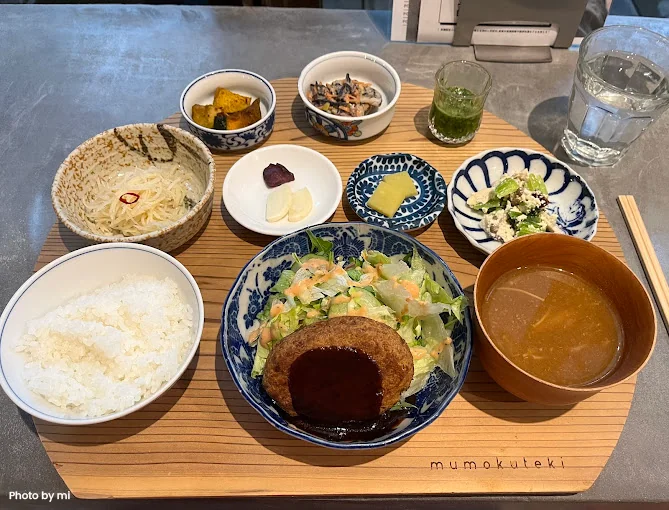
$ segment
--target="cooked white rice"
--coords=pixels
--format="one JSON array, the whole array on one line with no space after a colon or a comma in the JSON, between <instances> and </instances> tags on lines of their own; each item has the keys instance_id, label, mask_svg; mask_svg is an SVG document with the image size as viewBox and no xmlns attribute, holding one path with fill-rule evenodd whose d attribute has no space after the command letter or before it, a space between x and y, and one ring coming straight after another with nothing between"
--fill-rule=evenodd
<instances>
[{"instance_id":1,"label":"cooked white rice","mask_svg":"<svg viewBox=\"0 0 669 510\"><path fill-rule=\"evenodd\" d=\"M59 408L64 417L98 417L125 409L151 395L176 374L193 343L193 310L181 297L177 285L173 280L129 275L120 282L103 287L74 299L66 304L27 324L27 331L18 342L16 350L24 355L26 360L24 375L28 388Z\"/></svg>"}]
</instances>

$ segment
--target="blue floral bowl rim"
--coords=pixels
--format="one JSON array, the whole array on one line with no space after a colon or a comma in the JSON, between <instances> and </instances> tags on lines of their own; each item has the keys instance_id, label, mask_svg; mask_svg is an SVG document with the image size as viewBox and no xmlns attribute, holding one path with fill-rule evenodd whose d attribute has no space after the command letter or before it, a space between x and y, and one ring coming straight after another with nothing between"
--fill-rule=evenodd
<instances>
[{"instance_id":1,"label":"blue floral bowl rim","mask_svg":"<svg viewBox=\"0 0 669 510\"><path fill-rule=\"evenodd\" d=\"M347 199L352 209L365 223L382 228L387 228L375 222L377 220L373 219L368 220L369 213L366 212L370 209L365 205L359 203L356 198L356 205L352 204L349 199L349 195L355 196L353 189L355 184L359 179L359 174L358 170L366 163L374 158L392 156L408 156L421 161L433 170L437 176L443 180L446 188L446 182L442 175L434 166L424 159L411 153L403 152L393 152L395 153L379 154L370 156L359 163L348 178L345 190ZM439 216L443 211L446 204L446 196L441 204L439 204L428 214L421 217L421 220L435 216L428 223L414 228L405 228L400 225L399 230L389 229L395 232L408 232L418 230L426 227L436 221Z\"/></svg>"},{"instance_id":2,"label":"blue floral bowl rim","mask_svg":"<svg viewBox=\"0 0 669 510\"><path fill-rule=\"evenodd\" d=\"M463 288L448 265L438 254L415 238L407 234L377 225L372 225L362 222L329 222L307 227L274 240L250 259L243 267L231 286L223 306L221 318L221 326L219 330L219 339L224 359L232 380L239 392L252 407L275 428L291 436L317 445L335 449L347 450L380 448L404 440L425 428L437 419L460 391L467 376L473 352L473 338L470 305L464 309L464 323L466 330L466 343L470 348L465 350L461 373L457 375L461 379L453 388L450 395L433 411L431 416L427 419L414 430L405 429L396 436L382 440L374 440L362 442L340 443L329 441L277 422L259 405L249 399L242 388L229 360L230 355L226 346L225 339L227 335L226 311L233 294L232 290L236 287L240 279L251 263L261 255L289 236L295 236L313 228L325 226L332 226L344 228L357 225L381 229L393 235L399 236L410 242L416 242L437 261L441 263L461 294L465 295Z\"/></svg>"},{"instance_id":3,"label":"blue floral bowl rim","mask_svg":"<svg viewBox=\"0 0 669 510\"><path fill-rule=\"evenodd\" d=\"M502 152L507 153L512 151L523 152L527 154L537 154L542 156L552 163L558 163L568 171L571 176L575 177L584 188L588 191L592 198L596 219L591 232L584 240L591 241L597 233L597 229L600 216L599 209L595 195L585 179L568 165L550 154L536 150L519 147L500 147L486 150L485 150L467 159L461 163L453 173L446 190L447 200L447 207L457 229L474 247L487 254L491 254L494 250L490 251L483 247L466 232L460 222L455 215L453 202L451 197L454 184L459 172L464 169L473 161L477 159L482 159L487 155L494 152Z\"/></svg>"},{"instance_id":4,"label":"blue floral bowl rim","mask_svg":"<svg viewBox=\"0 0 669 510\"><path fill-rule=\"evenodd\" d=\"M187 121L191 125L202 131L214 134L236 134L252 130L266 121L274 114L276 105L276 93L270 82L259 74L247 70L239 69L221 69L209 72L196 78L186 86L181 95L180 100L180 110L182 115ZM239 73L249 75L260 81L269 89L271 98L271 104L265 116L255 123L246 127L233 130L219 130L203 127L193 121L190 115L186 111L184 104L186 95L195 84L211 76L219 74L226 74L228 73Z\"/></svg>"},{"instance_id":5,"label":"blue floral bowl rim","mask_svg":"<svg viewBox=\"0 0 669 510\"><path fill-rule=\"evenodd\" d=\"M339 51L323 55L311 61L304 67L299 76L297 85L298 93L304 104L305 108L325 118L336 121L343 122L349 122L373 119L380 116L394 108L400 96L402 86L400 77L395 69L386 61L374 55L365 52L353 51ZM371 114L357 117L350 117L334 115L319 109L312 104L307 98L303 90L303 85L307 72L319 64L333 58L344 56L362 58L380 66L386 70L392 77L396 88L393 98L389 101L387 105L383 106L377 111Z\"/></svg>"}]
</instances>

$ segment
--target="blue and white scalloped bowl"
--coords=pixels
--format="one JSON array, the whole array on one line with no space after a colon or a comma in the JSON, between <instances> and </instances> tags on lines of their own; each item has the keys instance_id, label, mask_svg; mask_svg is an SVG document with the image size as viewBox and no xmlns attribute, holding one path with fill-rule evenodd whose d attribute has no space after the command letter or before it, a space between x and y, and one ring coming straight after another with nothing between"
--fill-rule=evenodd
<instances>
[{"instance_id":1,"label":"blue and white scalloped bowl","mask_svg":"<svg viewBox=\"0 0 669 510\"><path fill-rule=\"evenodd\" d=\"M251 347L244 341L254 324L256 315L262 310L269 296L270 289L278 279L281 271L290 267L293 263L291 255L295 251L300 257L309 253L309 241L305 229L275 240L252 259L242 270L230 291L223 308L220 340L224 357L233 381L246 400L272 425L291 436L322 446L343 449L361 449L382 447L410 437L436 419L456 395L464 382L472 353L472 328L469 308L465 310L464 322L455 328L453 338L458 376L454 379L437 369L431 374L427 386L417 394L416 406L398 426L383 437L368 441L336 442L320 438L297 428L282 417L278 407L262 388L261 378L251 378L255 347ZM380 227L356 222L352 223L331 223L310 227L311 231L317 236L326 238L334 243L335 256L357 257L363 249L379 250L389 255L406 254L415 247L426 262L431 276L455 296L464 294L462 288L444 261L434 252L410 236Z\"/></svg>"},{"instance_id":2,"label":"blue and white scalloped bowl","mask_svg":"<svg viewBox=\"0 0 669 510\"><path fill-rule=\"evenodd\" d=\"M488 236L480 225L483 214L470 208L465 201L475 192L489 187L504 174L526 169L541 176L546 183L549 195L548 211L557 215L557 224L562 233L589 241L596 235L599 213L594 194L583 178L569 167L552 156L531 150L518 148L499 148L482 152L465 161L454 173L447 189L448 209L458 230L466 237L473 246L487 254L491 253L503 243Z\"/></svg>"},{"instance_id":3,"label":"blue and white scalloped bowl","mask_svg":"<svg viewBox=\"0 0 669 510\"><path fill-rule=\"evenodd\" d=\"M358 216L366 222L395 230L406 231L414 230L427 226L436 220L446 205L446 184L440 173L426 161L414 155L403 153L394 153L385 155L375 155L361 162L348 179L346 190L347 200ZM385 175L407 171L414 182L418 191L418 195L405 200L393 218L389 218L371 209L366 204Z\"/></svg>"}]
</instances>

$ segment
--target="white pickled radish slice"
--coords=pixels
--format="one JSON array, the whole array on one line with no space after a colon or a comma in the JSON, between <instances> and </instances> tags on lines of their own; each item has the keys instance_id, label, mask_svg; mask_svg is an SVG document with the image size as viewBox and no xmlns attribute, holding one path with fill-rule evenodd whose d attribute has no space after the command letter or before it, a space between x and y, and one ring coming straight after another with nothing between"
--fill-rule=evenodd
<instances>
[{"instance_id":1,"label":"white pickled radish slice","mask_svg":"<svg viewBox=\"0 0 669 510\"><path fill-rule=\"evenodd\" d=\"M292 201L288 215L289 221L294 222L301 221L309 215L313 207L313 200L308 188L305 187L297 191L293 194Z\"/></svg>"},{"instance_id":2,"label":"white pickled radish slice","mask_svg":"<svg viewBox=\"0 0 669 510\"><path fill-rule=\"evenodd\" d=\"M284 218L288 213L291 207L292 199L293 194L288 184L285 184L280 186L270 193L267 199L266 208L266 220L269 222L276 222Z\"/></svg>"}]
</instances>

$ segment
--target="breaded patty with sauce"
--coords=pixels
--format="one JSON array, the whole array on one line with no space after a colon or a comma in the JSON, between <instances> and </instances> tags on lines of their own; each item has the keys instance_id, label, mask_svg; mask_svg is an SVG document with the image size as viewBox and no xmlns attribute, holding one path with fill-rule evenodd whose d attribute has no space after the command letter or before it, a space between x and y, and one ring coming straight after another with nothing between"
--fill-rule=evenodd
<instances>
[{"instance_id":1,"label":"breaded patty with sauce","mask_svg":"<svg viewBox=\"0 0 669 510\"><path fill-rule=\"evenodd\" d=\"M343 348L354 349L367 355L377 365L381 378L382 395L379 414L383 413L399 401L401 393L409 387L413 377L413 360L409 347L394 329L386 325L368 318L355 316L344 316L321 321L305 327L287 336L275 345L268 355L263 377L263 387L285 412L292 416L297 416L290 391L289 380L292 365L302 354L316 349L329 348Z\"/></svg>"}]
</instances>

